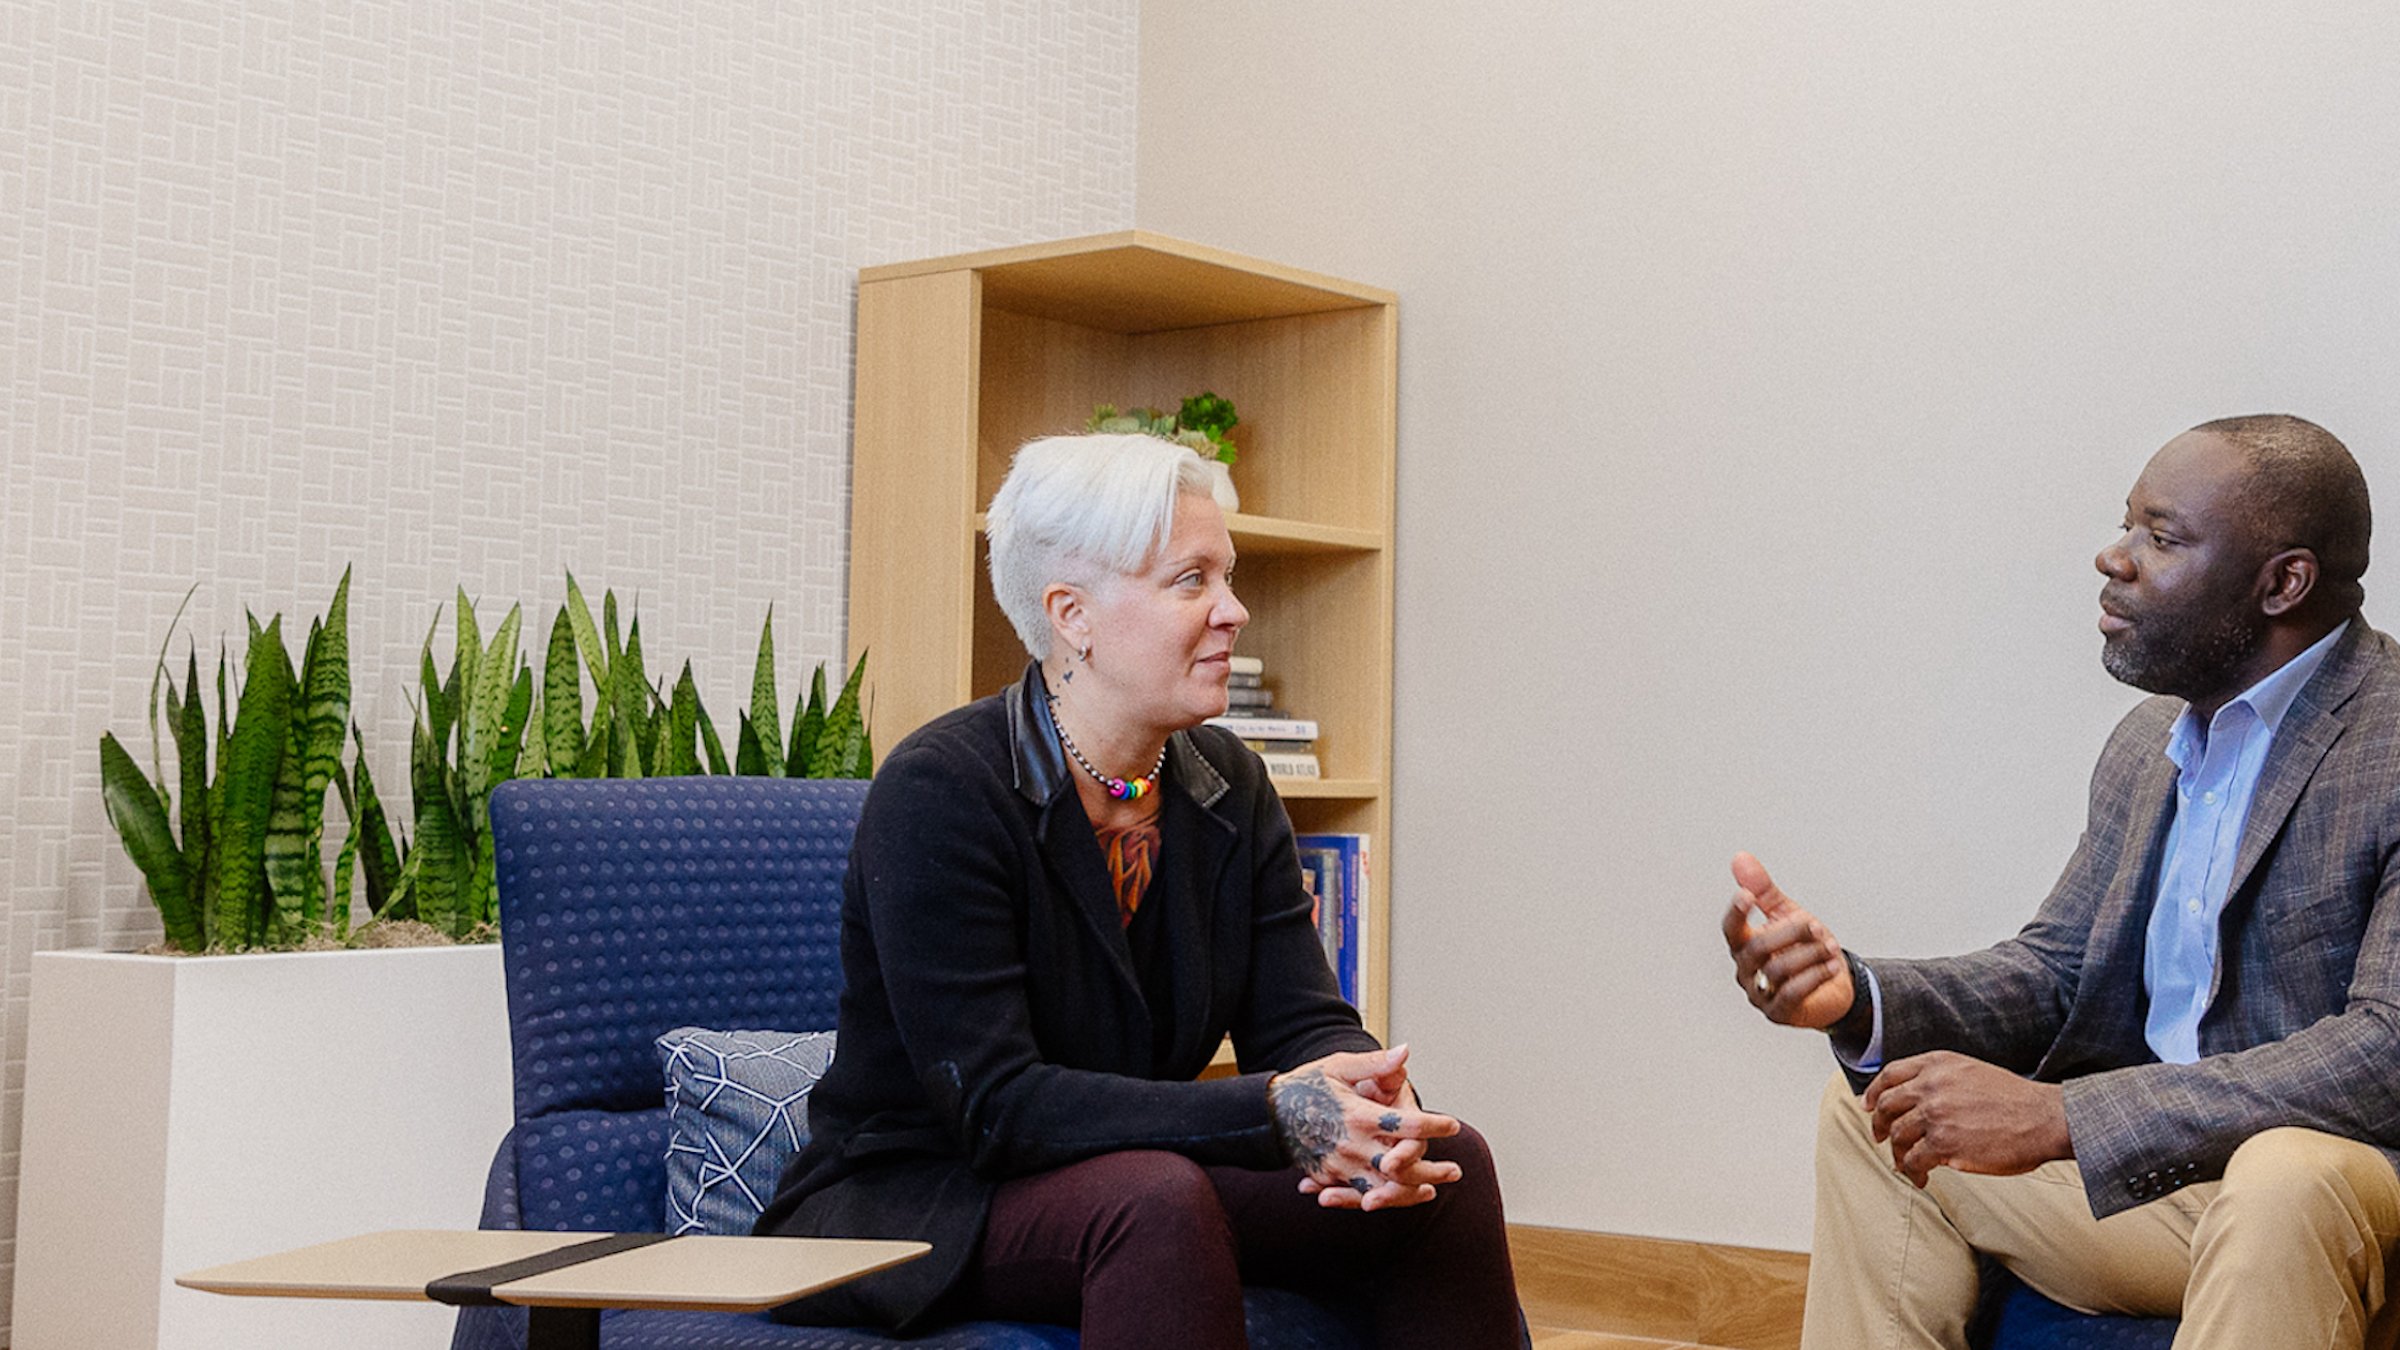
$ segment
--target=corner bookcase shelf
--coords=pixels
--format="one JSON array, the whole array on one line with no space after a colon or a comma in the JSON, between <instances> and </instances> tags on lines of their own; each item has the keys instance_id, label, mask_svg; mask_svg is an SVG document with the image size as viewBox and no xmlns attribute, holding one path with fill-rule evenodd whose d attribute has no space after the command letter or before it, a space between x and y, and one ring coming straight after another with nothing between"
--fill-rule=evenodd
<instances>
[{"instance_id":1,"label":"corner bookcase shelf","mask_svg":"<svg viewBox=\"0 0 2400 1350\"><path fill-rule=\"evenodd\" d=\"M1262 657L1281 706L1319 722L1323 779L1280 784L1296 829L1368 833L1372 865L1361 1012L1378 1035L1385 1031L1391 699L1396 303L1391 293L1138 230L873 268L860 273L849 603L850 653L873 652L873 743L883 750L937 714L1013 683L1028 658L988 591L981 516L1019 444L1038 436L1080 430L1096 404L1169 407L1204 388L1228 397L1241 413L1233 477L1245 508L1227 520L1241 562L1236 586L1253 617L1236 650Z\"/></svg>"}]
</instances>

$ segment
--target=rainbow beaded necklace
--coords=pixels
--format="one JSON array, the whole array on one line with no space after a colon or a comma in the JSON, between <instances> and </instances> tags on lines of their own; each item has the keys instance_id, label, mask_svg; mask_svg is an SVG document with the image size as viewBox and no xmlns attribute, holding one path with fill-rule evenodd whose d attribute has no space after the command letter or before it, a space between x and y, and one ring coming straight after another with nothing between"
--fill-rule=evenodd
<instances>
[{"instance_id":1,"label":"rainbow beaded necklace","mask_svg":"<svg viewBox=\"0 0 2400 1350\"><path fill-rule=\"evenodd\" d=\"M1057 695L1045 694L1052 724L1069 755L1082 769L1100 784L1112 800L1123 801L1137 800L1156 791L1166 757L1167 747L1163 744L1156 763L1148 775L1130 780L1102 773L1083 756L1057 717Z\"/></svg>"}]
</instances>

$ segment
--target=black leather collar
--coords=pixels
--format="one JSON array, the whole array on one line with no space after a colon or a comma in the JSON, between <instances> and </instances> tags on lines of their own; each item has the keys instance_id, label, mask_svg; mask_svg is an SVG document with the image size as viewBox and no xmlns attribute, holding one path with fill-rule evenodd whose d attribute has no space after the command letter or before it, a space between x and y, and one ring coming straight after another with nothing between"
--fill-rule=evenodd
<instances>
[{"instance_id":1,"label":"black leather collar","mask_svg":"<svg viewBox=\"0 0 2400 1350\"><path fill-rule=\"evenodd\" d=\"M1038 662L1032 662L1018 685L1005 698L1016 789L1031 802L1044 805L1069 783L1069 766L1049 716L1046 685ZM1204 808L1212 807L1230 791L1229 783L1187 731L1176 731L1169 738L1170 777Z\"/></svg>"}]
</instances>

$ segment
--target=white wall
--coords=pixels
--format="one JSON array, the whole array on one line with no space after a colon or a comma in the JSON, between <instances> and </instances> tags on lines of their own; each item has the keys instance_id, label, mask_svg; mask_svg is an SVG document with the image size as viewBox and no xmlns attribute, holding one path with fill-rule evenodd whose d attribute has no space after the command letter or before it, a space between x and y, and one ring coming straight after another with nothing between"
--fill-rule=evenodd
<instances>
[{"instance_id":1,"label":"white wall","mask_svg":"<svg viewBox=\"0 0 2400 1350\"><path fill-rule=\"evenodd\" d=\"M1735 991L1715 928L1733 849L1751 848L1862 953L1936 954L2000 938L2029 913L2075 842L2085 777L2107 727L2135 697L2099 671L2091 565L2146 454L2183 426L2236 411L2296 410L2348 439L2390 511L2400 502L2400 174L2400 13L2376 4L1541 3L1321 5L1152 0L1143 7L1139 224L1398 289L1402 303L1394 1016L1437 1100L1481 1123L1499 1148L1513 1218L1536 1223L1798 1248L1807 1245L1811 1104L1831 1064L1815 1037L1759 1025Z\"/></svg>"},{"instance_id":2,"label":"white wall","mask_svg":"<svg viewBox=\"0 0 2400 1350\"><path fill-rule=\"evenodd\" d=\"M686 657L729 735L767 603L774 601L788 696L811 662L839 656L844 608L852 308L858 266L1124 228L1132 219L1136 0L990 0L934 7L907 0L622 0L355 0L323 6L270 0L0 0L0 972L0 1300L9 1290L28 967L35 949L154 941L159 928L102 815L95 746L103 728L144 749L149 664L187 587L200 583L186 625L208 661L247 607L305 630L345 563L356 564L351 631L356 712L386 797L405 798L407 689L426 624L457 585L484 599L486 632L519 599L537 652L571 568L586 587L640 596L650 668L670 676Z\"/></svg>"}]
</instances>

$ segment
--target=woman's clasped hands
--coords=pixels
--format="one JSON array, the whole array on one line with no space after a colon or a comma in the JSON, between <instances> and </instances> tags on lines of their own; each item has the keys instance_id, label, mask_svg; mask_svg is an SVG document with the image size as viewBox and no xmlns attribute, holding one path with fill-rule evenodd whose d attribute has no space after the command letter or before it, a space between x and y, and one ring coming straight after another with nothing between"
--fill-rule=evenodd
<instances>
[{"instance_id":1,"label":"woman's clasped hands","mask_svg":"<svg viewBox=\"0 0 2400 1350\"><path fill-rule=\"evenodd\" d=\"M1458 1164L1426 1159L1427 1141L1456 1134L1461 1127L1455 1118L1422 1110L1406 1072L1407 1046L1380 1051L1334 1053L1275 1076L1269 1083L1269 1099L1288 1158L1305 1174L1298 1187L1324 1207L1372 1210L1420 1204L1434 1199L1435 1187L1460 1179Z\"/></svg>"}]
</instances>

